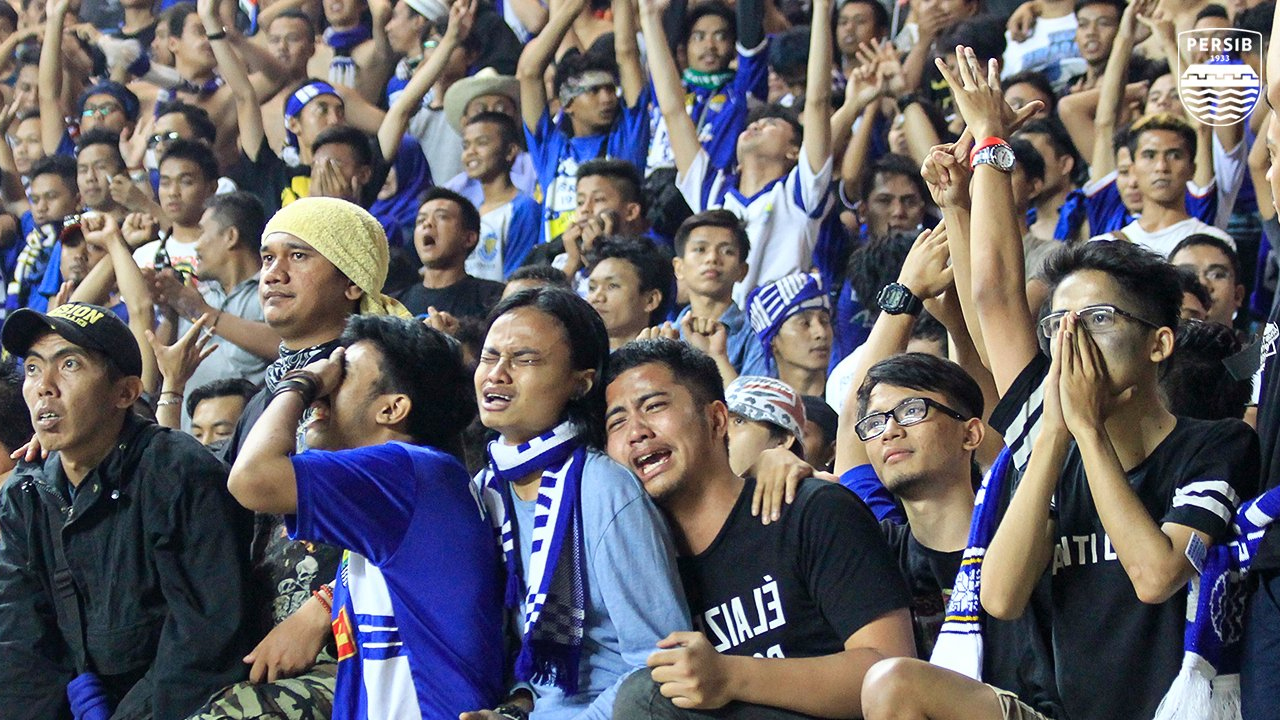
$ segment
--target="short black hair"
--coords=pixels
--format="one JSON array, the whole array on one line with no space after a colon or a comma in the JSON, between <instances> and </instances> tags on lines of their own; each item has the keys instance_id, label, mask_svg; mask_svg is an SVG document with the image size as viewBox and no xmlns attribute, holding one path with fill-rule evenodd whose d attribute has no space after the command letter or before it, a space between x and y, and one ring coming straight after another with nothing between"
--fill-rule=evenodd
<instances>
[{"instance_id":1,"label":"short black hair","mask_svg":"<svg viewBox=\"0 0 1280 720\"><path fill-rule=\"evenodd\" d=\"M886 153L876 160L864 175L861 183L859 199L866 201L875 189L879 181L879 177L886 175L891 177L898 176L907 178L916 189L924 203L928 204L932 203L932 197L921 175L919 164L904 156L894 153Z\"/></svg>"},{"instance_id":2,"label":"short black hair","mask_svg":"<svg viewBox=\"0 0 1280 720\"><path fill-rule=\"evenodd\" d=\"M838 414L822 397L803 395L801 399L805 407L805 414L806 420L815 424L822 432L824 446L836 442L839 418Z\"/></svg>"},{"instance_id":3,"label":"short black hair","mask_svg":"<svg viewBox=\"0 0 1280 720\"><path fill-rule=\"evenodd\" d=\"M1202 19L1211 18L1231 19L1225 7L1218 4L1208 4L1200 10L1194 18L1194 23Z\"/></svg>"},{"instance_id":4,"label":"short black hair","mask_svg":"<svg viewBox=\"0 0 1280 720\"><path fill-rule=\"evenodd\" d=\"M589 71L600 71L608 73L617 81L619 71L615 60L606 53L589 51L585 53L572 49L567 52L556 62L553 81L553 91L558 96L563 85L572 78L578 77Z\"/></svg>"},{"instance_id":5,"label":"short black hair","mask_svg":"<svg viewBox=\"0 0 1280 720\"><path fill-rule=\"evenodd\" d=\"M884 5L877 0L844 0L837 3L836 16L846 6L854 4L861 4L870 8L872 12L877 35L881 35L885 33L889 30L890 22L890 17L888 12Z\"/></svg>"},{"instance_id":6,"label":"short black hair","mask_svg":"<svg viewBox=\"0 0 1280 720\"><path fill-rule=\"evenodd\" d=\"M22 394L23 376L14 362L0 363L0 441L9 452L15 451L29 441L34 433L31 421L31 414Z\"/></svg>"},{"instance_id":7,"label":"short black hair","mask_svg":"<svg viewBox=\"0 0 1280 720\"><path fill-rule=\"evenodd\" d=\"M1189 268L1174 266L1178 273L1181 291L1185 294L1190 293L1197 299L1206 310L1212 307L1213 302L1209 290L1200 280L1196 272Z\"/></svg>"},{"instance_id":8,"label":"short black hair","mask_svg":"<svg viewBox=\"0 0 1280 720\"><path fill-rule=\"evenodd\" d=\"M282 19L292 19L302 21L306 23L309 35L313 36L316 34L315 29L315 23L311 16L304 11L295 8L291 8L280 12L272 21L272 25L276 21Z\"/></svg>"},{"instance_id":9,"label":"short black hair","mask_svg":"<svg viewBox=\"0 0 1280 720\"><path fill-rule=\"evenodd\" d=\"M324 145L337 144L349 146L355 155L355 159L358 165L371 168L374 164L374 157L369 138L364 132L350 125L339 125L327 128L319 133L312 144L313 157Z\"/></svg>"},{"instance_id":10,"label":"short black hair","mask_svg":"<svg viewBox=\"0 0 1280 720\"><path fill-rule=\"evenodd\" d=\"M731 232L738 247L741 261L745 264L750 250L750 239L743 222L738 216L731 211L723 209L711 209L693 215L683 221L677 230L674 239L675 256L683 256L688 239L694 230L704 227L722 228Z\"/></svg>"},{"instance_id":11,"label":"short black hair","mask_svg":"<svg viewBox=\"0 0 1280 720\"><path fill-rule=\"evenodd\" d=\"M109 150L109 156L117 161L120 170L125 170L125 162L119 148L119 135L106 127L96 127L91 130L80 134L77 140L75 153L77 157L88 147L96 145L106 146Z\"/></svg>"},{"instance_id":12,"label":"short black hair","mask_svg":"<svg viewBox=\"0 0 1280 720\"><path fill-rule=\"evenodd\" d=\"M854 292L861 303L874 317L880 310L876 299L883 288L897 279L908 252L914 243L917 233L898 231L883 237L873 237L864 244L853 251L847 264L846 275Z\"/></svg>"},{"instance_id":13,"label":"short black hair","mask_svg":"<svg viewBox=\"0 0 1280 720\"><path fill-rule=\"evenodd\" d=\"M1167 363L1160 381L1160 389L1169 411L1175 415L1210 420L1230 418L1241 419L1252 394L1251 378L1236 379L1223 362L1242 350L1241 340L1232 328L1215 322L1185 322L1177 328L1174 353Z\"/></svg>"},{"instance_id":14,"label":"short black hair","mask_svg":"<svg viewBox=\"0 0 1280 720\"><path fill-rule=\"evenodd\" d=\"M776 35L770 43L768 53L768 66L787 83L801 83L806 77L810 44L810 27L803 25L791 27Z\"/></svg>"},{"instance_id":15,"label":"short black hair","mask_svg":"<svg viewBox=\"0 0 1280 720\"><path fill-rule=\"evenodd\" d=\"M560 270L549 264L534 264L520 267L507 278L507 284L517 281L536 281L551 286L568 289L572 287L563 271Z\"/></svg>"},{"instance_id":16,"label":"short black hair","mask_svg":"<svg viewBox=\"0 0 1280 720\"><path fill-rule=\"evenodd\" d=\"M606 178L620 194L624 202L635 203L640 206L642 216L647 210L642 188L643 182L641 173L632 162L619 159L593 159L580 165L575 177L580 181L585 178L595 176Z\"/></svg>"},{"instance_id":17,"label":"short black hair","mask_svg":"<svg viewBox=\"0 0 1280 720\"><path fill-rule=\"evenodd\" d=\"M1260 55L1268 44L1276 7L1275 0L1268 0L1237 13L1233 25L1234 29L1239 30L1258 33L1262 38L1263 47L1257 48L1257 51ZM1239 51L1233 51L1234 55L1239 56Z\"/></svg>"},{"instance_id":18,"label":"short black hair","mask_svg":"<svg viewBox=\"0 0 1280 720\"><path fill-rule=\"evenodd\" d=\"M381 371L377 391L383 393L399 393L409 396L411 407L405 423L405 432L418 443L446 450L461 457L461 433L476 415L476 400L470 375L463 364L460 343L447 335L413 319L388 316L358 314L350 317L339 341L344 348L360 342L369 342L382 354Z\"/></svg>"},{"instance_id":19,"label":"short black hair","mask_svg":"<svg viewBox=\"0 0 1280 720\"><path fill-rule=\"evenodd\" d=\"M747 119L747 126L761 119L772 118L782 120L790 126L793 132L793 145L797 147L801 146L803 139L803 129L795 110L776 104L757 106L749 111Z\"/></svg>"},{"instance_id":20,"label":"short black hair","mask_svg":"<svg viewBox=\"0 0 1280 720\"><path fill-rule=\"evenodd\" d=\"M972 47L978 60L985 63L991 59L1001 59L1007 47L1005 32L1005 20L988 14L982 14L962 20L943 32L934 46L952 53L957 45ZM1010 84L1006 81L1002 81L1001 86L1007 89Z\"/></svg>"},{"instance_id":21,"label":"short black hair","mask_svg":"<svg viewBox=\"0 0 1280 720\"><path fill-rule=\"evenodd\" d=\"M242 378L222 378L202 385L189 393L185 402L187 416L194 416L196 409L201 402L210 399L235 396L241 397L246 403L258 392L258 388L254 383Z\"/></svg>"},{"instance_id":22,"label":"short black hair","mask_svg":"<svg viewBox=\"0 0 1280 720\"><path fill-rule=\"evenodd\" d=\"M1056 115L1058 97L1051 83L1043 73L1028 70L1013 74L1001 81L1001 87L1006 90L1016 84L1026 84L1030 85L1047 98L1047 111L1052 115Z\"/></svg>"},{"instance_id":23,"label":"short black hair","mask_svg":"<svg viewBox=\"0 0 1280 720\"><path fill-rule=\"evenodd\" d=\"M1055 115L1048 118L1037 118L1026 123L1018 132L1016 136L1024 136L1029 134L1042 135L1053 148L1058 155L1069 155L1073 160L1073 169L1069 180L1076 185L1080 186L1087 182L1088 174L1087 162L1080 153L1062 122Z\"/></svg>"},{"instance_id":24,"label":"short black hair","mask_svg":"<svg viewBox=\"0 0 1280 720\"><path fill-rule=\"evenodd\" d=\"M569 344L571 366L576 370L594 370L596 379L586 393L567 402L564 413L566 419L573 423L592 447L601 448L604 442L605 383L599 380L605 377L609 358L609 341L607 331L600 316L590 304L571 290L558 287L549 286L523 290L500 301L490 314L486 323L486 335L497 319L510 312L527 307L545 314L556 320L563 329Z\"/></svg>"},{"instance_id":25,"label":"short black hair","mask_svg":"<svg viewBox=\"0 0 1280 720\"><path fill-rule=\"evenodd\" d=\"M613 353L610 358L606 385L611 383L624 373L639 366L655 363L662 364L670 370L677 383L684 387L700 407L704 407L715 401L725 402L724 388L721 374L714 360L685 342L664 338L631 341Z\"/></svg>"},{"instance_id":26,"label":"short black hair","mask_svg":"<svg viewBox=\"0 0 1280 720\"><path fill-rule=\"evenodd\" d=\"M481 229L480 214L470 200L458 193L440 186L435 186L430 189L423 198L421 207L434 200L444 200L454 203L458 208L462 222L463 229L468 232L479 234Z\"/></svg>"},{"instance_id":27,"label":"short black hair","mask_svg":"<svg viewBox=\"0 0 1280 720\"><path fill-rule=\"evenodd\" d=\"M0 3L0 20L8 20L16 31L19 21L17 11L8 3Z\"/></svg>"},{"instance_id":28,"label":"short black hair","mask_svg":"<svg viewBox=\"0 0 1280 720\"><path fill-rule=\"evenodd\" d=\"M1241 263L1237 252L1230 244L1215 236L1204 233L1197 233L1188 236L1179 242L1169 254L1168 259L1172 263L1174 257L1184 249L1199 246L1207 246L1217 249L1229 259L1234 278L1236 284L1243 284Z\"/></svg>"},{"instance_id":29,"label":"short black hair","mask_svg":"<svg viewBox=\"0 0 1280 720\"><path fill-rule=\"evenodd\" d=\"M176 39L182 37L187 16L197 13L196 3L183 1L175 4L168 8L167 22L169 31L171 36Z\"/></svg>"},{"instance_id":30,"label":"short black hair","mask_svg":"<svg viewBox=\"0 0 1280 720\"><path fill-rule=\"evenodd\" d=\"M195 134L195 139L200 140L212 145L216 142L217 128L206 110L200 107L186 103L180 100L173 100L157 106L154 114L157 119L165 115L174 114L182 114Z\"/></svg>"},{"instance_id":31,"label":"short black hair","mask_svg":"<svg viewBox=\"0 0 1280 720\"><path fill-rule=\"evenodd\" d=\"M1168 131L1177 134L1187 148L1188 158L1194 161L1197 150L1197 137L1195 129L1184 119L1168 113L1157 113L1138 120L1131 126L1127 144L1131 154L1136 158L1137 148L1144 133L1154 131Z\"/></svg>"},{"instance_id":32,"label":"short black hair","mask_svg":"<svg viewBox=\"0 0 1280 720\"><path fill-rule=\"evenodd\" d=\"M259 250L263 232L267 219L263 205L256 195L242 191L213 195L206 200L205 208L213 211L213 217L223 229L233 227L238 231L239 243L245 247L255 251Z\"/></svg>"},{"instance_id":33,"label":"short black hair","mask_svg":"<svg viewBox=\"0 0 1280 720\"><path fill-rule=\"evenodd\" d=\"M857 390L858 417L866 415L870 395L876 386L881 384L921 391L938 393L944 397L948 406L970 418L981 418L984 410L984 401L981 389L975 380L959 365L951 361L923 353L902 353L882 360L869 368L866 377Z\"/></svg>"},{"instance_id":34,"label":"short black hair","mask_svg":"<svg viewBox=\"0 0 1280 720\"><path fill-rule=\"evenodd\" d=\"M218 165L211 148L203 143L192 140L178 139L169 144L159 161L158 167L162 167L168 160L183 160L195 163L207 182L216 183L220 175Z\"/></svg>"},{"instance_id":35,"label":"short black hair","mask_svg":"<svg viewBox=\"0 0 1280 720\"><path fill-rule=\"evenodd\" d=\"M1017 163L1030 180L1044 180L1045 174L1045 160L1038 150L1026 138L1014 137L1008 140Z\"/></svg>"},{"instance_id":36,"label":"short black hair","mask_svg":"<svg viewBox=\"0 0 1280 720\"><path fill-rule=\"evenodd\" d=\"M724 20L734 41L737 39L737 23L734 10L721 0L705 0L689 8L682 29L680 44L687 44L693 27L697 21L706 16L716 16Z\"/></svg>"},{"instance_id":37,"label":"short black hair","mask_svg":"<svg viewBox=\"0 0 1280 720\"><path fill-rule=\"evenodd\" d=\"M1160 256L1138 245L1121 241L1096 241L1064 246L1056 250L1046 258L1041 274L1049 285L1048 304L1060 283L1069 276L1078 272L1091 270L1106 274L1119 285L1122 293L1131 307L1126 309L1147 321L1162 327L1176 328L1180 318L1182 292L1176 269Z\"/></svg>"},{"instance_id":38,"label":"short black hair","mask_svg":"<svg viewBox=\"0 0 1280 720\"><path fill-rule=\"evenodd\" d=\"M948 334L944 325L932 315L926 311L921 311L910 334L911 339L940 343L945 353L948 347Z\"/></svg>"},{"instance_id":39,"label":"short black hair","mask_svg":"<svg viewBox=\"0 0 1280 720\"><path fill-rule=\"evenodd\" d=\"M504 113L493 111L484 111L473 116L467 121L466 125L481 123L488 123L498 126L500 141L506 147L514 146L523 149L523 134L513 118Z\"/></svg>"},{"instance_id":40,"label":"short black hair","mask_svg":"<svg viewBox=\"0 0 1280 720\"><path fill-rule=\"evenodd\" d=\"M1124 0L1077 0L1073 11L1078 14L1083 8L1095 5L1106 5L1116 9L1117 16L1121 16L1128 5Z\"/></svg>"},{"instance_id":41,"label":"short black hair","mask_svg":"<svg viewBox=\"0 0 1280 720\"><path fill-rule=\"evenodd\" d=\"M29 181L33 181L38 177L44 175L55 175L60 177L69 191L74 194L78 193L77 172L76 161L68 155L54 154L37 159L32 164L29 177Z\"/></svg>"},{"instance_id":42,"label":"short black hair","mask_svg":"<svg viewBox=\"0 0 1280 720\"><path fill-rule=\"evenodd\" d=\"M617 259L625 261L634 268L639 279L641 292L657 290L662 294L662 301L650 314L649 325L658 325L667 317L670 307L674 304L675 286L674 270L670 259L648 239L639 237L616 235L607 237L597 242L592 255L591 270L606 259Z\"/></svg>"}]
</instances>

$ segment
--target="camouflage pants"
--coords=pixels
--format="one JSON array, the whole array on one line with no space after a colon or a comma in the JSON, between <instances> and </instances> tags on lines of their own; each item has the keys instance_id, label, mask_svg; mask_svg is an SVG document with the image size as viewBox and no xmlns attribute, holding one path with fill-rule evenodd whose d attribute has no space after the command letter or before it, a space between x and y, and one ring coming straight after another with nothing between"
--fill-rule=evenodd
<instances>
[{"instance_id":1,"label":"camouflage pants","mask_svg":"<svg viewBox=\"0 0 1280 720\"><path fill-rule=\"evenodd\" d=\"M241 682L228 687L218 693L203 707L187 720L329 720L332 710L337 664L331 661L318 663L308 672L295 677L268 683Z\"/></svg>"}]
</instances>

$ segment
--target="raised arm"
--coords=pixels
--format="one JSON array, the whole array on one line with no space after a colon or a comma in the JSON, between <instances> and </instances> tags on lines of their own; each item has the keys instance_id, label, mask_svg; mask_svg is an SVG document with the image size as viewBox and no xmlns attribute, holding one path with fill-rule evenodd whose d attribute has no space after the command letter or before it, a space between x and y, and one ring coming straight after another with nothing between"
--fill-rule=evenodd
<instances>
[{"instance_id":1,"label":"raised arm","mask_svg":"<svg viewBox=\"0 0 1280 720\"><path fill-rule=\"evenodd\" d=\"M236 107L240 148L249 161L257 161L259 152L265 148L265 135L259 98L251 82L243 59L238 55L230 42L225 38L212 40L211 44L218 68L227 85L231 89ZM221 34L222 26L217 10L218 0L197 0L197 11L207 35Z\"/></svg>"},{"instance_id":2,"label":"raised arm","mask_svg":"<svg viewBox=\"0 0 1280 720\"><path fill-rule=\"evenodd\" d=\"M803 146L810 169L815 174L819 173L831 157L831 128L829 122L831 111L831 88L833 44L831 26L832 0L815 0L813 4L813 18L810 34L810 43L805 92Z\"/></svg>"},{"instance_id":3,"label":"raised arm","mask_svg":"<svg viewBox=\"0 0 1280 720\"><path fill-rule=\"evenodd\" d=\"M354 51L352 59L357 64L356 88L366 100L376 103L380 101L388 80L394 69L396 58L386 33L386 26L391 14L391 0L367 0L371 16L372 37L370 42L361 45Z\"/></svg>"},{"instance_id":4,"label":"raised arm","mask_svg":"<svg viewBox=\"0 0 1280 720\"><path fill-rule=\"evenodd\" d=\"M457 0L450 8L447 28L437 47L430 53L430 57L417 68L410 81L388 110L378 129L377 136L383 159L388 162L393 159L410 120L420 107L424 97L443 72L453 52L469 35L475 19L476 0Z\"/></svg>"},{"instance_id":5,"label":"raised arm","mask_svg":"<svg viewBox=\"0 0 1280 720\"><path fill-rule=\"evenodd\" d=\"M614 24L614 46L623 100L626 107L630 108L635 106L644 90L647 80L641 61L637 38L636 15L636 0L612 0L612 8Z\"/></svg>"},{"instance_id":6,"label":"raised arm","mask_svg":"<svg viewBox=\"0 0 1280 720\"><path fill-rule=\"evenodd\" d=\"M834 469L835 474L842 475L850 469L869 462L865 445L853 429L859 420L858 391L871 367L882 360L905 351L918 316L905 313L894 315L881 311L858 356L848 394L842 407L838 423ZM933 230L925 230L918 236L904 262L897 281L909 288L914 296L922 300L931 300L948 288L953 282L953 275L948 263L949 256L947 234L945 225Z\"/></svg>"},{"instance_id":7,"label":"raised arm","mask_svg":"<svg viewBox=\"0 0 1280 720\"><path fill-rule=\"evenodd\" d=\"M536 131L543 112L547 104L544 76L555 55L557 49L585 4L585 0L562 0L553 2L549 22L542 32L531 40L526 46L517 65L516 74L520 84L521 112L525 126L531 131Z\"/></svg>"},{"instance_id":8,"label":"raised arm","mask_svg":"<svg viewBox=\"0 0 1280 720\"><path fill-rule=\"evenodd\" d=\"M973 300L984 338L1000 338L1001 351L987 356L999 392L1003 394L1039 350L1026 297L1023 243L1014 209L1011 176L988 163L974 169L971 187L972 205L970 240ZM959 78L939 60L937 64L950 86L960 112L968 124L974 138L1006 138L1013 128L1015 114L1004 99L999 83L998 64L992 60L984 71L972 48L957 48Z\"/></svg>"},{"instance_id":9,"label":"raised arm","mask_svg":"<svg viewBox=\"0 0 1280 720\"><path fill-rule=\"evenodd\" d=\"M129 328L140 348L147 348L147 333L151 330L154 308L148 287L116 220L111 215L98 213L86 213L82 218L82 228L87 242L94 242L107 248L110 263L113 269L121 296L129 312ZM144 389L149 392L157 386L159 378L154 356L145 350L141 353L143 364L142 380Z\"/></svg>"},{"instance_id":10,"label":"raised arm","mask_svg":"<svg viewBox=\"0 0 1280 720\"><path fill-rule=\"evenodd\" d=\"M69 9L69 0L49 0L46 4L47 17L38 68L41 143L46 155L55 155L67 129L64 120L66 113L61 103L63 83L62 72L62 45L65 16Z\"/></svg>"},{"instance_id":11,"label":"raised arm","mask_svg":"<svg viewBox=\"0 0 1280 720\"><path fill-rule=\"evenodd\" d=\"M1090 147L1089 157L1091 161L1090 172L1091 178L1101 178L1115 169L1114 154L1111 149L1112 139L1124 108L1125 82L1136 42L1137 21L1136 15L1150 12L1155 0L1135 0L1124 9L1106 68L1098 86L1098 102L1094 118L1093 143Z\"/></svg>"},{"instance_id":12,"label":"raised arm","mask_svg":"<svg viewBox=\"0 0 1280 720\"><path fill-rule=\"evenodd\" d=\"M700 149L696 128L686 109L684 92L678 67L669 49L662 20L668 0L641 0L641 24L648 52L648 60L653 79L654 91L667 126L670 142L678 171L682 176L693 163Z\"/></svg>"}]
</instances>

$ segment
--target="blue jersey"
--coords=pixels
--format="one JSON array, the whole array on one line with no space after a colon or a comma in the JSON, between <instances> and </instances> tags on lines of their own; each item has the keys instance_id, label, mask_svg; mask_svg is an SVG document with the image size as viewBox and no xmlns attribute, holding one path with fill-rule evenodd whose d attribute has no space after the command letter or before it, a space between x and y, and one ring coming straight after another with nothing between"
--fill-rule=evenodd
<instances>
[{"instance_id":1,"label":"blue jersey","mask_svg":"<svg viewBox=\"0 0 1280 720\"><path fill-rule=\"evenodd\" d=\"M1123 203L1116 181L1117 175L1114 171L1099 180L1088 184L1084 189L1086 214L1089 221L1091 235L1095 236L1117 231L1132 222L1136 218L1127 209ZM1213 224L1216 216L1218 196L1216 184L1211 184L1207 189L1195 190L1189 183L1186 195L1186 209L1189 215L1206 223Z\"/></svg>"},{"instance_id":2,"label":"blue jersey","mask_svg":"<svg viewBox=\"0 0 1280 720\"><path fill-rule=\"evenodd\" d=\"M720 87L713 90L685 83L686 109L695 124L698 140L711 158L715 167L735 166L737 138L745 128L751 96L764 103L767 98L768 64L768 41L764 40L754 51L737 46L738 65L732 80ZM649 149L646 172L661 168L675 168L675 161L665 121L657 102L652 102L650 110L651 143Z\"/></svg>"},{"instance_id":3,"label":"blue jersey","mask_svg":"<svg viewBox=\"0 0 1280 720\"><path fill-rule=\"evenodd\" d=\"M450 456L431 448L392 442L376 446L331 452L310 450L291 458L297 479L297 516L287 518L290 536L347 548L335 593L333 626L338 648L339 666L332 718L344 720L371 718L456 718L461 712L492 707L503 698L502 581L498 547L464 468Z\"/></svg>"},{"instance_id":4,"label":"blue jersey","mask_svg":"<svg viewBox=\"0 0 1280 720\"><path fill-rule=\"evenodd\" d=\"M574 137L568 135L569 117L553 118L548 109L544 109L536 130L525 127L528 149L537 171L539 192L535 198L543 205L543 243L557 239L574 220L577 206L576 190L577 174L580 165L591 160L608 158L629 161L643 172L649 141L648 107L652 101L652 89L647 85L633 106L619 108L620 114L608 134Z\"/></svg>"}]
</instances>

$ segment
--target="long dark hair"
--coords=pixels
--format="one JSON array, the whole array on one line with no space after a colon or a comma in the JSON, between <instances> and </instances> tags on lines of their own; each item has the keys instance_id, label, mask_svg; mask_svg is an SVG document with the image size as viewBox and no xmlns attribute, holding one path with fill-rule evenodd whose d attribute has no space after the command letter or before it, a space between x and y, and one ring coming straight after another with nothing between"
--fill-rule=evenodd
<instances>
[{"instance_id":1,"label":"long dark hair","mask_svg":"<svg viewBox=\"0 0 1280 720\"><path fill-rule=\"evenodd\" d=\"M589 391L582 396L568 400L563 416L574 423L592 447L602 448L604 443L605 377L609 354L609 343L606 329L597 312L584 300L572 291L552 286L545 286L521 291L502 300L491 313L486 324L485 335L498 318L516 309L527 307L537 310L555 319L564 330L569 344L571 364L574 370L595 370L595 378Z\"/></svg>"}]
</instances>

